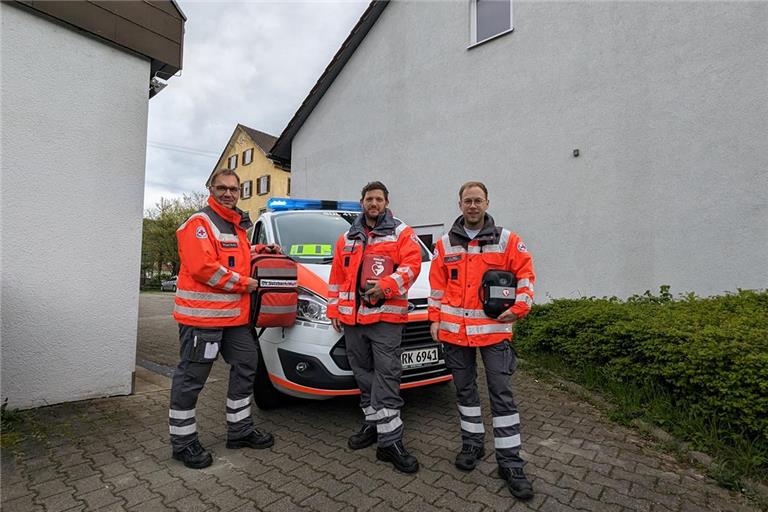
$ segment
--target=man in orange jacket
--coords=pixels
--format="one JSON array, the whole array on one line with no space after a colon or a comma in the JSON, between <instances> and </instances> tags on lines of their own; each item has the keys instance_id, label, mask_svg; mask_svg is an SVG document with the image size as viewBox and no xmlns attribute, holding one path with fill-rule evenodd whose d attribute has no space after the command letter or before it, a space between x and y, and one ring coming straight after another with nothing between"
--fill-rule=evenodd
<instances>
[{"instance_id":1,"label":"man in orange jacket","mask_svg":"<svg viewBox=\"0 0 768 512\"><path fill-rule=\"evenodd\" d=\"M446 364L451 370L456 388L461 430L462 448L454 463L460 470L471 471L484 455L484 428L476 379L476 352L479 347L484 366L489 390L496 456L500 474L514 496L520 499L533 498L533 490L523 471L524 462L519 455L521 443L518 412L512 395L511 376L516 366L516 357L511 345L513 324L529 312L533 301L534 274L531 255L518 235L495 225L492 217L486 213L489 205L487 188L482 182L467 182L459 190L459 207L462 214L454 223L450 231L438 241L430 272L431 295L429 301L429 315L431 334L434 340L443 343ZM495 319L486 315L479 292L484 273L493 269L512 272L516 279L516 290L505 289L503 294L514 296L514 304Z\"/></svg>"},{"instance_id":2,"label":"man in orange jacket","mask_svg":"<svg viewBox=\"0 0 768 512\"><path fill-rule=\"evenodd\" d=\"M361 205L363 210L348 231L339 237L335 250L329 282L329 300L327 315L338 332L344 331L348 359L361 392L361 406L365 419L360 431L349 438L348 444L351 449L362 449L378 441L377 459L391 462L400 471L411 473L418 471L418 460L407 452L402 442L403 425L399 414L404 401L400 397L402 327L408 317L407 291L419 274L421 262L421 249L411 228L392 216L388 206L388 189L380 182L371 182L362 189ZM362 282L361 275L375 277L367 282Z\"/></svg>"},{"instance_id":3,"label":"man in orange jacket","mask_svg":"<svg viewBox=\"0 0 768 512\"><path fill-rule=\"evenodd\" d=\"M181 360L173 374L169 415L169 424L173 458L192 468L203 468L212 464L212 455L199 443L196 425L196 405L198 396L220 351L225 361L231 365L226 406L228 433L227 448L266 448L273 445L273 435L259 432L253 425L250 403L258 360L257 346L249 325L250 293L258 287L257 281L250 277L250 261L252 252L279 252L278 246L250 246L246 232L252 225L248 215L236 207L240 191L239 177L233 170L219 170L211 178L209 204L185 221L176 231L181 265L179 270L173 317L179 324Z\"/></svg>"}]
</instances>

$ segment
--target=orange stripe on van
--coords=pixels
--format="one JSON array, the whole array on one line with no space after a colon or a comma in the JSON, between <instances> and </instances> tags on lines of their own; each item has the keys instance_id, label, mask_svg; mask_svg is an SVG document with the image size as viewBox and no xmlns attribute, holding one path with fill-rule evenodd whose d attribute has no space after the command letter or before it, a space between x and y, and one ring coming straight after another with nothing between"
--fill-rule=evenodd
<instances>
[{"instance_id":1,"label":"orange stripe on van","mask_svg":"<svg viewBox=\"0 0 768 512\"><path fill-rule=\"evenodd\" d=\"M328 283L321 278L319 276L300 264L297 264L297 275L298 285L307 289L325 298L328 298Z\"/></svg>"},{"instance_id":2,"label":"orange stripe on van","mask_svg":"<svg viewBox=\"0 0 768 512\"><path fill-rule=\"evenodd\" d=\"M272 382L283 387L296 391L311 394L326 396L331 396L354 395L360 394L360 390L356 388L351 390L330 390L308 387L293 383L269 373L269 377Z\"/></svg>"},{"instance_id":3,"label":"orange stripe on van","mask_svg":"<svg viewBox=\"0 0 768 512\"><path fill-rule=\"evenodd\" d=\"M297 384L281 378L269 373L269 377L272 382L278 385L292 390L310 394L325 396L334 396L355 395L360 394L360 390L356 388L349 390L329 390L309 387ZM401 384L401 389L413 388L442 382L446 382L453 379L451 375L447 375L426 380Z\"/></svg>"},{"instance_id":4,"label":"orange stripe on van","mask_svg":"<svg viewBox=\"0 0 768 512\"><path fill-rule=\"evenodd\" d=\"M446 382L452 380L452 375L448 375L444 376L438 377L431 379L420 381L412 382L400 385L401 389L405 389L410 388L423 386L431 384L434 384L442 382Z\"/></svg>"}]
</instances>

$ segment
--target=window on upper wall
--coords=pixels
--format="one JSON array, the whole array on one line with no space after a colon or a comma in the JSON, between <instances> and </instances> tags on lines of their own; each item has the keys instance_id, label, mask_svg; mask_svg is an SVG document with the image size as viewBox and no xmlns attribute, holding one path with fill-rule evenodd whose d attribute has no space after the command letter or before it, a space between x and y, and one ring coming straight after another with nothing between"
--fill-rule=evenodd
<instances>
[{"instance_id":1,"label":"window on upper wall","mask_svg":"<svg viewBox=\"0 0 768 512\"><path fill-rule=\"evenodd\" d=\"M287 187L286 194L289 195L290 195L291 191L291 178L287 178Z\"/></svg>"},{"instance_id":2,"label":"window on upper wall","mask_svg":"<svg viewBox=\"0 0 768 512\"><path fill-rule=\"evenodd\" d=\"M252 195L252 180L248 180L248 181L243 182L241 186L241 198L243 199L247 199L251 197Z\"/></svg>"},{"instance_id":3,"label":"window on upper wall","mask_svg":"<svg viewBox=\"0 0 768 512\"><path fill-rule=\"evenodd\" d=\"M470 45L478 44L504 34L513 31L512 0L470 0Z\"/></svg>"},{"instance_id":4,"label":"window on upper wall","mask_svg":"<svg viewBox=\"0 0 768 512\"><path fill-rule=\"evenodd\" d=\"M270 176L266 175L258 178L257 185L257 195L263 195L268 193L270 188Z\"/></svg>"},{"instance_id":5,"label":"window on upper wall","mask_svg":"<svg viewBox=\"0 0 768 512\"><path fill-rule=\"evenodd\" d=\"M253 162L253 148L250 148L243 152L242 157L242 165L247 165Z\"/></svg>"},{"instance_id":6,"label":"window on upper wall","mask_svg":"<svg viewBox=\"0 0 768 512\"><path fill-rule=\"evenodd\" d=\"M228 169L232 170L237 168L238 155L233 155L228 158Z\"/></svg>"}]
</instances>

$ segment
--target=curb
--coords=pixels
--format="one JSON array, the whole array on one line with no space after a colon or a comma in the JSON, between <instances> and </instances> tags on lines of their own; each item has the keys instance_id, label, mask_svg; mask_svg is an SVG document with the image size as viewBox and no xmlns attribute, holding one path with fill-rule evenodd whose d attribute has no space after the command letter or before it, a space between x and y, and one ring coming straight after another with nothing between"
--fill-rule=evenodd
<instances>
[{"instance_id":1,"label":"curb","mask_svg":"<svg viewBox=\"0 0 768 512\"><path fill-rule=\"evenodd\" d=\"M658 442L672 445L686 456L687 460L691 463L701 465L709 471L713 471L717 465L712 457L706 453L690 449L689 444L676 438L664 430L656 426L639 419L633 419L630 425L649 435ZM540 367L535 367L536 371L546 374L558 387L587 398L587 400L603 409L611 410L615 406L600 395L577 383L563 379L555 373ZM748 478L741 479L743 495L746 491L757 496L768 503L768 485ZM523 358L518 357L518 363L522 363L523 371L527 365Z\"/></svg>"}]
</instances>

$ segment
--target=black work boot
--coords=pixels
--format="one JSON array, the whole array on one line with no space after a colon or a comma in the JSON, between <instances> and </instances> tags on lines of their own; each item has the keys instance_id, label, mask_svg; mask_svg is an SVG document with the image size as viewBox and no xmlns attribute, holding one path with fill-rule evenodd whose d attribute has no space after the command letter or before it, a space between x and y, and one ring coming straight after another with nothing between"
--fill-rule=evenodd
<instances>
[{"instance_id":1,"label":"black work boot","mask_svg":"<svg viewBox=\"0 0 768 512\"><path fill-rule=\"evenodd\" d=\"M485 451L483 446L478 446L463 444L460 453L457 454L455 462L455 466L459 469L465 471L470 471L474 469L481 458L482 459L485 455Z\"/></svg>"},{"instance_id":2,"label":"black work boot","mask_svg":"<svg viewBox=\"0 0 768 512\"><path fill-rule=\"evenodd\" d=\"M229 449L245 448L244 447L256 449L263 449L268 448L274 445L274 439L272 435L268 433L263 433L256 429L254 429L249 435L239 439L227 440L226 447Z\"/></svg>"},{"instance_id":3,"label":"black work boot","mask_svg":"<svg viewBox=\"0 0 768 512\"><path fill-rule=\"evenodd\" d=\"M186 467L196 469L201 469L209 466L212 464L213 460L211 453L202 447L199 441L195 440L194 442L181 450L172 452L172 458L183 462Z\"/></svg>"},{"instance_id":4,"label":"black work boot","mask_svg":"<svg viewBox=\"0 0 768 512\"><path fill-rule=\"evenodd\" d=\"M417 459L408 453L400 439L390 446L384 447L378 446L376 455L379 460L392 463L396 469L405 473L417 473L419 466Z\"/></svg>"},{"instance_id":5,"label":"black work boot","mask_svg":"<svg viewBox=\"0 0 768 512\"><path fill-rule=\"evenodd\" d=\"M531 499L534 495L532 485L528 480L525 475L522 468L509 468L499 467L499 476L505 480L510 491L516 498L523 500Z\"/></svg>"},{"instance_id":6,"label":"black work boot","mask_svg":"<svg viewBox=\"0 0 768 512\"><path fill-rule=\"evenodd\" d=\"M376 426L373 424L364 423L360 430L348 438L348 445L350 449L355 450L365 448L374 444L377 440L377 433Z\"/></svg>"}]
</instances>

